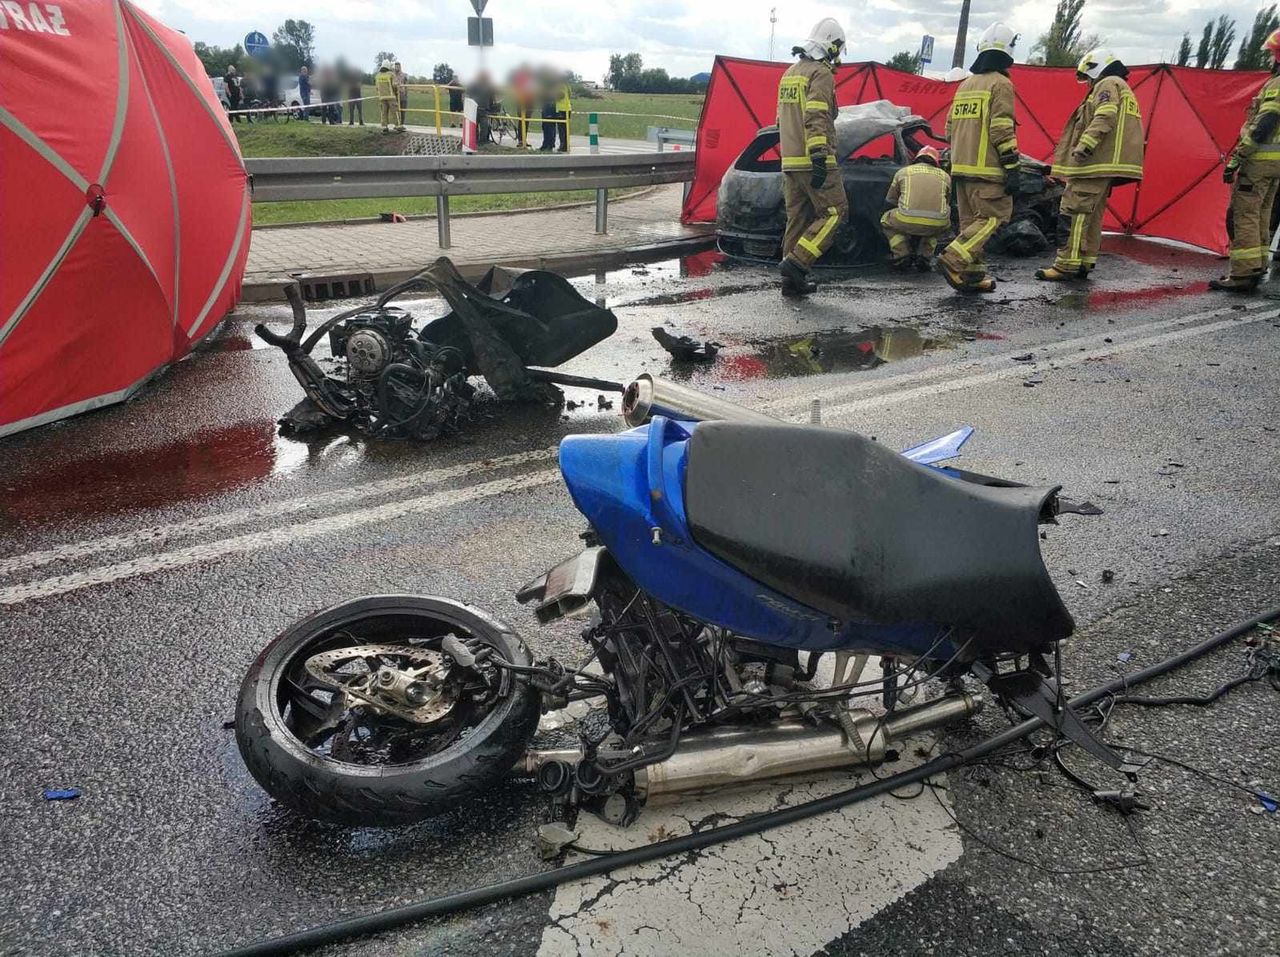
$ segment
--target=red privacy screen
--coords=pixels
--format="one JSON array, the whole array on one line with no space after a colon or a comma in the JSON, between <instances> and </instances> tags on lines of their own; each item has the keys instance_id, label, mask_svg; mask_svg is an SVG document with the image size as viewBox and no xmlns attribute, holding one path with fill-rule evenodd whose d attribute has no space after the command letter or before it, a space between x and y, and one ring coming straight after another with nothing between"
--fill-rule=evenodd
<instances>
[{"instance_id":1,"label":"red privacy screen","mask_svg":"<svg viewBox=\"0 0 1280 957\"><path fill-rule=\"evenodd\" d=\"M1220 71L1160 65L1132 67L1129 80L1142 109L1147 139L1145 177L1141 184L1118 187L1109 199L1106 229L1178 240L1221 253L1228 249L1224 215L1230 191L1218 175L1223 161L1238 135L1249 102L1266 79L1264 72ZM760 128L774 123L777 85L788 64L718 57L716 61L698 129L695 178L683 209L684 222L714 222L717 190L722 177ZM1016 91L1019 146L1024 153L1048 161L1064 124L1087 91L1070 68L1015 66L1011 73ZM837 103L842 106L884 99L912 109L941 132L956 84L900 72L871 62L838 67L836 78Z\"/></svg>"}]
</instances>

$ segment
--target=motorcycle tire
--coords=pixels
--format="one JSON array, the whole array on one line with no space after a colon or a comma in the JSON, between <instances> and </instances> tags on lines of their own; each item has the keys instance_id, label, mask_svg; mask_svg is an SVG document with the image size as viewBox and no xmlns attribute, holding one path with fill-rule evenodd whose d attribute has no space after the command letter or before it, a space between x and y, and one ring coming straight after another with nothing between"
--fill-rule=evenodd
<instances>
[{"instance_id":1,"label":"motorcycle tire","mask_svg":"<svg viewBox=\"0 0 1280 957\"><path fill-rule=\"evenodd\" d=\"M436 597L380 594L347 601L308 616L285 630L262 651L241 684L234 728L241 755L253 777L276 801L312 819L355 826L394 826L418 821L457 807L460 802L504 778L524 752L536 731L540 710L540 694L509 672L503 674L498 699L470 731L435 754L405 764L368 765L343 762L310 749L290 731L278 703L281 677L307 649L342 630L375 627L379 621L423 619L451 626L492 646L507 661L528 667L533 657L523 640L508 626L471 605Z\"/></svg>"}]
</instances>

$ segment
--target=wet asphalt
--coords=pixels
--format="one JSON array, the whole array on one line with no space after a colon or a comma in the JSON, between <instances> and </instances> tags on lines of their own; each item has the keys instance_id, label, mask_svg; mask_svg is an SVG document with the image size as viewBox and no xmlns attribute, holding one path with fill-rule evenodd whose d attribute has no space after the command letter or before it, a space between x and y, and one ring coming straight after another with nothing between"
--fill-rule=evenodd
<instances>
[{"instance_id":1,"label":"wet asphalt","mask_svg":"<svg viewBox=\"0 0 1280 957\"><path fill-rule=\"evenodd\" d=\"M544 457L503 458L553 447L566 434L620 427L595 393L569 392L574 408L513 409L482 401L466 433L424 447L332 433L300 441L279 436L273 421L299 398L281 355L253 339L254 322L288 325L287 309L255 306L234 314L210 340L131 403L0 442L0 624L6 744L0 763L0 953L195 954L543 868L530 839L547 812L534 795L514 784L435 821L394 831L337 828L300 820L272 804L245 772L228 729L240 678L263 645L295 617L362 592L426 592L468 599L510 621L544 653L573 654L571 627L537 628L512 596L517 587L577 548L581 523ZM764 268L720 262L713 253L575 278L580 291L617 311L619 332L563 370L621 381L647 370L801 421L817 396L827 425L855 428L899 448L969 423L979 428L960 464L1033 484L1062 484L1068 497L1101 505L1101 517L1064 516L1043 542L1047 565L1081 628L1063 652L1075 688L1145 665L1277 600L1280 582L1280 299L1212 297L1204 282L1222 268L1211 256L1109 238L1095 280L1067 288L1036 284L1024 260L997 263L998 293L981 299L958 298L934 276L892 277L877 268L836 276L803 307L779 299ZM966 847L961 859L826 949L833 953L1263 954L1280 952L1280 820L1246 793L1163 764L1142 775L1153 808L1125 822L1023 755L945 781ZM1280 694L1252 683L1207 709L1117 710L1110 729L1118 740L1280 794ZM341 954L533 953L539 948L550 898L541 895L326 951ZM719 359L708 368L674 366L649 333L656 326L722 344ZM1159 684L1158 691L1210 688L1243 667L1238 644ZM974 729L947 737L944 746L961 744L1004 721L992 708ZM78 801L45 802L48 787L80 787ZM436 300L413 303L421 319L443 311Z\"/></svg>"}]
</instances>

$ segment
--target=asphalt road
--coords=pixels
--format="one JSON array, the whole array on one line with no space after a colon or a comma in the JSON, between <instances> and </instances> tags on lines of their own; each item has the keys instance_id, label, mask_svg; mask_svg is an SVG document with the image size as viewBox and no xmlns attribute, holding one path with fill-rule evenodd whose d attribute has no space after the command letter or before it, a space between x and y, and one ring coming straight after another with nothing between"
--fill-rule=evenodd
<instances>
[{"instance_id":1,"label":"asphalt road","mask_svg":"<svg viewBox=\"0 0 1280 957\"><path fill-rule=\"evenodd\" d=\"M254 321L288 324L279 308L247 309L135 401L0 443L0 600L5 746L0 762L0 954L196 954L542 868L531 837L547 813L534 794L515 784L421 826L385 831L313 825L273 805L245 772L228 729L239 681L260 648L296 616L358 593L409 591L467 598L515 624L541 651L572 655L572 628L537 629L513 591L578 546L579 520L554 473L554 445L569 432L618 429L617 414L580 392L565 410L482 408L467 434L422 447L331 433L304 443L277 436L273 421L298 398L281 356L250 336ZM1280 595L1280 300L1210 296L1203 285L1219 261L1150 244L1109 240L1095 280L1074 289L1031 281L1029 262L1000 263L996 296L961 300L930 276L897 279L873 269L835 279L804 307L781 301L766 270L715 263L712 255L576 279L584 293L617 309L619 333L564 370L620 380L650 370L798 421L820 397L825 421L900 448L967 423L978 427L960 464L1026 482L1062 484L1068 497L1101 505L1101 517L1065 516L1041 544L1053 577L1080 626L1063 656L1074 689L1150 663L1270 604ZM329 954L799 953L1260 954L1280 952L1280 821L1247 792L1159 762L1141 775L1151 809L1127 820L1101 807L1024 753L953 774L913 797L887 798L773 835L325 951ZM1280 695L1251 683L1209 708L1117 709L1108 734L1242 784L1280 794ZM646 811L627 834L583 820L593 837L629 844L848 786L849 774L828 775ZM674 369L649 334L657 325L724 344L708 369ZM1244 667L1239 643L1154 686L1152 693L1208 689ZM954 748L1005 722L993 707L972 727L919 746ZM48 787L80 787L77 801L44 801Z\"/></svg>"}]
</instances>

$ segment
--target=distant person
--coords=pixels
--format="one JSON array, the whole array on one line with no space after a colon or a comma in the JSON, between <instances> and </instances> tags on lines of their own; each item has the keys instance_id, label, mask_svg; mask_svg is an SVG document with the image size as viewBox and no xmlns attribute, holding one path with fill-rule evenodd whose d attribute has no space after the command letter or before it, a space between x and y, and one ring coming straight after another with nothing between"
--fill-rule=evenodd
<instances>
[{"instance_id":1,"label":"distant person","mask_svg":"<svg viewBox=\"0 0 1280 957\"><path fill-rule=\"evenodd\" d=\"M448 108L450 112L449 126L457 126L461 121L461 115L464 108L464 93L459 79L455 76L449 79L448 102Z\"/></svg>"},{"instance_id":2,"label":"distant person","mask_svg":"<svg viewBox=\"0 0 1280 957\"><path fill-rule=\"evenodd\" d=\"M528 136L529 121L532 116L536 101L536 82L532 70L525 66L521 66L513 74L511 84L517 119L517 146L524 148L529 147Z\"/></svg>"},{"instance_id":3,"label":"distant person","mask_svg":"<svg viewBox=\"0 0 1280 957\"><path fill-rule=\"evenodd\" d=\"M261 77L261 93L264 105L274 107L280 105L279 82L274 70L268 66Z\"/></svg>"},{"instance_id":4,"label":"distant person","mask_svg":"<svg viewBox=\"0 0 1280 957\"><path fill-rule=\"evenodd\" d=\"M223 78L225 93L227 97L231 122L238 122L245 119L245 115L235 112L241 109L242 97L241 80L234 65L228 65Z\"/></svg>"},{"instance_id":5,"label":"distant person","mask_svg":"<svg viewBox=\"0 0 1280 957\"><path fill-rule=\"evenodd\" d=\"M776 100L786 222L782 246L781 289L783 296L796 297L812 294L816 287L810 276L814 263L834 244L839 228L848 216L848 200L836 157L834 69L846 44L845 31L834 18L823 18L812 29L808 38L791 52L799 58L781 77Z\"/></svg>"},{"instance_id":6,"label":"distant person","mask_svg":"<svg viewBox=\"0 0 1280 957\"><path fill-rule=\"evenodd\" d=\"M359 126L364 126L363 111L363 91L360 72L356 70L351 70L348 75L347 86L348 110L348 125L354 125L358 116Z\"/></svg>"},{"instance_id":7,"label":"distant person","mask_svg":"<svg viewBox=\"0 0 1280 957\"><path fill-rule=\"evenodd\" d=\"M477 145L488 143L492 140L490 117L494 111L495 103L495 91L491 78L487 72L482 71L478 74L467 90L467 94L477 105Z\"/></svg>"},{"instance_id":8,"label":"distant person","mask_svg":"<svg viewBox=\"0 0 1280 957\"><path fill-rule=\"evenodd\" d=\"M569 152L569 122L572 110L571 88L567 75L560 83L556 105L557 119L564 121L556 124L557 135L560 144L559 152Z\"/></svg>"},{"instance_id":9,"label":"distant person","mask_svg":"<svg viewBox=\"0 0 1280 957\"><path fill-rule=\"evenodd\" d=\"M568 119L572 109L571 90L566 79L548 75L543 80L542 104L543 138L540 150L545 152L554 150L558 139L560 152L568 152Z\"/></svg>"},{"instance_id":10,"label":"distant person","mask_svg":"<svg viewBox=\"0 0 1280 957\"><path fill-rule=\"evenodd\" d=\"M341 97L341 88L340 79L333 67L325 66L319 71L318 79L321 101L321 112L322 122L331 125L338 125L341 121L341 107L337 102Z\"/></svg>"},{"instance_id":11,"label":"distant person","mask_svg":"<svg viewBox=\"0 0 1280 957\"><path fill-rule=\"evenodd\" d=\"M408 113L408 101L409 97L408 82L408 77L403 71L401 63L397 60L394 64L393 73L397 92L399 111L399 122L397 126L398 131L405 131L405 123Z\"/></svg>"},{"instance_id":12,"label":"distant person","mask_svg":"<svg viewBox=\"0 0 1280 957\"><path fill-rule=\"evenodd\" d=\"M887 210L881 218L882 229L890 247L890 267L898 269L928 270L939 238L951 227L950 178L940 167L940 154L934 147L924 146L917 153L913 162L895 172L886 196Z\"/></svg>"},{"instance_id":13,"label":"distant person","mask_svg":"<svg viewBox=\"0 0 1280 957\"><path fill-rule=\"evenodd\" d=\"M300 118L304 121L309 121L310 116L308 107L311 101L311 82L308 68L305 65L300 68L298 79L299 97L302 106Z\"/></svg>"},{"instance_id":14,"label":"distant person","mask_svg":"<svg viewBox=\"0 0 1280 957\"><path fill-rule=\"evenodd\" d=\"M381 126L384 133L392 133L391 126L400 127L398 92L396 88L393 70L393 63L389 60L383 60L375 77L375 88L379 101Z\"/></svg>"},{"instance_id":15,"label":"distant person","mask_svg":"<svg viewBox=\"0 0 1280 957\"><path fill-rule=\"evenodd\" d=\"M1271 74L1250 103L1244 124L1224 170L1223 181L1232 186L1228 218L1231 246L1229 275L1210 280L1210 287L1217 290L1247 292L1256 288L1264 276L1270 249L1272 212L1280 185L1280 30L1275 30L1262 45L1272 59Z\"/></svg>"}]
</instances>

